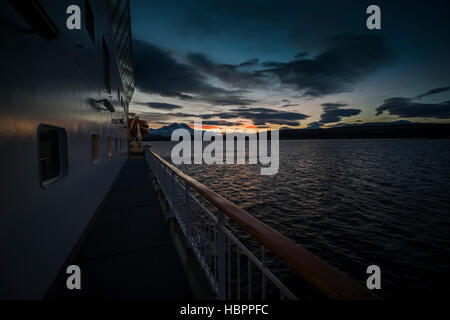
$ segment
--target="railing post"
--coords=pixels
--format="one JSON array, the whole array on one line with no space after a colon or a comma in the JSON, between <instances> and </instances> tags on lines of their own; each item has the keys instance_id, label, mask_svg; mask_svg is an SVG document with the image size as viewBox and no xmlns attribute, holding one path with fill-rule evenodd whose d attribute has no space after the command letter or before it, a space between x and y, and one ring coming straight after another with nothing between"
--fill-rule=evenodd
<instances>
[{"instance_id":1,"label":"railing post","mask_svg":"<svg viewBox=\"0 0 450 320\"><path fill-rule=\"evenodd\" d=\"M186 234L188 241L187 246L191 248L192 234L192 213L190 203L190 189L189 185L185 182L185 218L186 230Z\"/></svg>"},{"instance_id":2,"label":"railing post","mask_svg":"<svg viewBox=\"0 0 450 320\"><path fill-rule=\"evenodd\" d=\"M251 300L252 296L252 275L251 264L251 260L249 255L247 255L248 261L247 259L248 276L248 300Z\"/></svg>"},{"instance_id":3,"label":"railing post","mask_svg":"<svg viewBox=\"0 0 450 320\"><path fill-rule=\"evenodd\" d=\"M266 263L265 252L265 248L266 247L262 246L262 300L265 300L266 298Z\"/></svg>"},{"instance_id":4,"label":"railing post","mask_svg":"<svg viewBox=\"0 0 450 320\"><path fill-rule=\"evenodd\" d=\"M240 300L240 289L241 291L240 282L240 249L238 246L237 251L237 300Z\"/></svg>"},{"instance_id":5,"label":"railing post","mask_svg":"<svg viewBox=\"0 0 450 320\"><path fill-rule=\"evenodd\" d=\"M227 289L227 297L230 301L231 299L231 245L230 240L231 239L227 238L227 263L228 267L227 284L228 284Z\"/></svg>"},{"instance_id":6,"label":"railing post","mask_svg":"<svg viewBox=\"0 0 450 320\"><path fill-rule=\"evenodd\" d=\"M218 280L219 284L218 299L225 300L226 296L226 284L225 280L226 276L225 251L225 238L224 227L225 221L224 214L219 211L218 216L218 255Z\"/></svg>"},{"instance_id":7,"label":"railing post","mask_svg":"<svg viewBox=\"0 0 450 320\"><path fill-rule=\"evenodd\" d=\"M178 216L177 207L177 203L176 185L175 174L173 171L170 173L171 189L171 193L173 198L172 201L172 209L174 213L175 216ZM168 175L168 172L167 173Z\"/></svg>"}]
</instances>

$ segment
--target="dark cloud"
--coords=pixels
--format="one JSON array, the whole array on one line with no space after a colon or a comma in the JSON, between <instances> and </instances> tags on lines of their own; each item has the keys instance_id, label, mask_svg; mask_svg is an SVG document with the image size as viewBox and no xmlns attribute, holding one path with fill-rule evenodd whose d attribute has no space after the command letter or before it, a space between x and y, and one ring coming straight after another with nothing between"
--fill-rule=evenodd
<instances>
[{"instance_id":1,"label":"dark cloud","mask_svg":"<svg viewBox=\"0 0 450 320\"><path fill-rule=\"evenodd\" d=\"M385 111L392 115L396 115L403 118L425 118L446 119L450 119L450 101L446 101L438 103L424 103L416 101L424 97L450 90L450 86L446 87L443 87L432 89L413 98L395 97L384 100L383 104L376 108L376 115L380 115Z\"/></svg>"},{"instance_id":2,"label":"dark cloud","mask_svg":"<svg viewBox=\"0 0 450 320\"><path fill-rule=\"evenodd\" d=\"M268 124L274 124L290 126L299 126L299 121L305 119L310 116L304 114L293 112L289 112L277 110L266 108L244 108L232 109L230 112L226 112L214 114L208 114L198 115L203 119L213 119L211 118L227 119L244 118L253 121L254 125L260 126Z\"/></svg>"},{"instance_id":3,"label":"dark cloud","mask_svg":"<svg viewBox=\"0 0 450 320\"><path fill-rule=\"evenodd\" d=\"M176 113L168 113L146 112L139 112L139 116L143 119L156 123L171 123L172 119L187 118L196 118L199 116L195 114L183 113L178 112Z\"/></svg>"},{"instance_id":4,"label":"dark cloud","mask_svg":"<svg viewBox=\"0 0 450 320\"><path fill-rule=\"evenodd\" d=\"M393 60L393 54L386 46L382 38L375 35L362 35L358 36L341 36L332 38L328 43L326 50L313 58L298 58L290 62L285 63L277 62L267 62L263 64L267 67L266 72L277 75L282 83L295 86L297 89L302 91L305 96L316 97L348 91L352 88L354 84Z\"/></svg>"},{"instance_id":5,"label":"dark cloud","mask_svg":"<svg viewBox=\"0 0 450 320\"><path fill-rule=\"evenodd\" d=\"M186 56L188 63L197 68L201 71L209 75L213 76L234 87L243 88L255 87L264 83L264 76L262 73L253 71L253 72L244 71L238 70L242 67L254 66L259 63L257 59L247 61L239 65L225 64L217 64L204 55L197 53L191 53Z\"/></svg>"},{"instance_id":6,"label":"dark cloud","mask_svg":"<svg viewBox=\"0 0 450 320\"><path fill-rule=\"evenodd\" d=\"M354 116L360 114L361 110L359 109L339 109L342 107L348 105L344 103L325 103L321 104L324 107L323 112L319 121L318 124L322 125L327 123L340 122L343 117L347 117Z\"/></svg>"},{"instance_id":7,"label":"dark cloud","mask_svg":"<svg viewBox=\"0 0 450 320\"><path fill-rule=\"evenodd\" d=\"M296 106L300 105L298 104L286 104L281 106L283 108L284 108Z\"/></svg>"},{"instance_id":8,"label":"dark cloud","mask_svg":"<svg viewBox=\"0 0 450 320\"><path fill-rule=\"evenodd\" d=\"M255 126L261 127L275 124L289 126L299 126L299 121L309 117L310 116L299 113L282 111L266 108L259 108L239 107L231 110L227 112L223 112L207 114L195 114L176 112L178 113L165 113L141 112L140 116L144 119L157 123L170 123L171 120L183 118L199 118L203 120L203 124L208 125L223 125L225 126L240 125L244 124L241 120L231 121L226 120L239 119L244 119L251 120Z\"/></svg>"},{"instance_id":9,"label":"dark cloud","mask_svg":"<svg viewBox=\"0 0 450 320\"><path fill-rule=\"evenodd\" d=\"M133 40L136 77L136 86L144 92L187 100L202 101L213 105L232 106L248 106L257 102L245 96L248 88L254 89L268 83L269 76L276 76L281 83L293 85L307 96L320 96L349 90L354 83L391 60L392 56L380 37L374 36L341 36L331 39L326 50L312 59L306 59L302 54L292 61L287 63L277 62L265 62L262 67L257 59L252 59L237 65L216 63L203 54L193 53L186 55L186 64L176 60L169 52L149 43L139 40ZM237 89L229 90L209 84L207 76L214 77ZM164 105L155 105L154 108L164 109ZM295 106L287 102L282 107ZM166 104L166 110L176 109ZM257 66L261 66L257 71L253 68Z\"/></svg>"},{"instance_id":10,"label":"dark cloud","mask_svg":"<svg viewBox=\"0 0 450 320\"><path fill-rule=\"evenodd\" d=\"M145 103L139 102L135 102L134 104L145 106L147 106L151 108L163 110L170 110L181 109L184 107L182 106L173 104L154 102L143 102Z\"/></svg>"},{"instance_id":11,"label":"dark cloud","mask_svg":"<svg viewBox=\"0 0 450 320\"><path fill-rule=\"evenodd\" d=\"M182 63L174 59L169 53L154 45L144 41L133 39L133 48L136 77L136 86L141 90L148 93L171 97L175 97L186 100L193 100L206 101L213 104L226 105L247 105L254 101L238 95L242 91L231 91L210 85L207 81L207 78L200 72L197 67Z\"/></svg>"},{"instance_id":12,"label":"dark cloud","mask_svg":"<svg viewBox=\"0 0 450 320\"><path fill-rule=\"evenodd\" d=\"M249 119L253 121L255 125L275 124L282 125L295 126L299 125L299 121L307 118L308 116L300 113L292 112L288 112L271 109L263 108L249 108L247 109L239 109L237 112L240 116Z\"/></svg>"},{"instance_id":13,"label":"dark cloud","mask_svg":"<svg viewBox=\"0 0 450 320\"><path fill-rule=\"evenodd\" d=\"M297 53L294 57L295 59L299 59L304 58L309 55L307 52L301 52Z\"/></svg>"},{"instance_id":14,"label":"dark cloud","mask_svg":"<svg viewBox=\"0 0 450 320\"><path fill-rule=\"evenodd\" d=\"M381 115L385 111L392 115L396 115L403 118L425 118L446 119L450 119L450 101L446 101L439 103L420 103L408 98L395 97L384 100L383 104L376 108L376 115Z\"/></svg>"},{"instance_id":15,"label":"dark cloud","mask_svg":"<svg viewBox=\"0 0 450 320\"><path fill-rule=\"evenodd\" d=\"M233 119L239 117L233 112L220 112L222 113L208 114L202 114L198 115L200 118L205 120L214 118L227 119Z\"/></svg>"},{"instance_id":16,"label":"dark cloud","mask_svg":"<svg viewBox=\"0 0 450 320\"><path fill-rule=\"evenodd\" d=\"M241 122L232 122L224 120L216 120L218 121L210 120L206 120L208 121L203 121L202 124L207 125L225 126L243 125L243 123Z\"/></svg>"},{"instance_id":17,"label":"dark cloud","mask_svg":"<svg viewBox=\"0 0 450 320\"><path fill-rule=\"evenodd\" d=\"M430 90L427 92L423 94L418 95L417 98L420 99L424 97L439 93L444 92L450 90L450 86L446 86L448 87L443 87L437 88Z\"/></svg>"},{"instance_id":18,"label":"dark cloud","mask_svg":"<svg viewBox=\"0 0 450 320\"><path fill-rule=\"evenodd\" d=\"M385 111L390 109L394 109L394 108L403 106L407 104L412 100L408 98L398 97L392 97L394 98L385 99L383 104L376 108L376 116L380 115Z\"/></svg>"},{"instance_id":19,"label":"dark cloud","mask_svg":"<svg viewBox=\"0 0 450 320\"><path fill-rule=\"evenodd\" d=\"M237 67L242 68L249 67L253 67L259 64L259 59L255 58L250 60L249 60L242 63L237 66Z\"/></svg>"},{"instance_id":20,"label":"dark cloud","mask_svg":"<svg viewBox=\"0 0 450 320\"><path fill-rule=\"evenodd\" d=\"M312 122L307 125L307 129L319 129L321 128L321 124L318 122Z\"/></svg>"},{"instance_id":21,"label":"dark cloud","mask_svg":"<svg viewBox=\"0 0 450 320\"><path fill-rule=\"evenodd\" d=\"M150 43L135 39L133 42L133 48L136 78L136 84L143 92L153 93L171 97L176 97L184 99L193 97L185 93L202 94L213 94L222 93L223 90L207 84L204 77L193 68L185 64L180 63L171 57L169 53L161 49Z\"/></svg>"},{"instance_id":22,"label":"dark cloud","mask_svg":"<svg viewBox=\"0 0 450 320\"><path fill-rule=\"evenodd\" d=\"M214 105L233 106L245 106L253 104L256 100L246 98L242 96L238 95L233 95L229 94L231 95L217 95L201 98L198 99L198 100L207 102Z\"/></svg>"},{"instance_id":23,"label":"dark cloud","mask_svg":"<svg viewBox=\"0 0 450 320\"><path fill-rule=\"evenodd\" d=\"M328 108L337 108L347 106L347 104L341 103L322 103L321 106Z\"/></svg>"},{"instance_id":24,"label":"dark cloud","mask_svg":"<svg viewBox=\"0 0 450 320\"><path fill-rule=\"evenodd\" d=\"M324 112L321 116L320 121L321 124L337 122L342 121L340 120L344 117L348 117L353 116L360 114L361 110L359 109L327 109L329 110L324 110Z\"/></svg>"}]
</instances>

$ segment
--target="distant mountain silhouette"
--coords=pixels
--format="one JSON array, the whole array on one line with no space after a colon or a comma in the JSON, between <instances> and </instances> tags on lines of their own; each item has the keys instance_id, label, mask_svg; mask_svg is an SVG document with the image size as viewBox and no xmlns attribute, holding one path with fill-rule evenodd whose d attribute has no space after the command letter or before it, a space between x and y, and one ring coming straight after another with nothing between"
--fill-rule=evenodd
<instances>
[{"instance_id":1,"label":"distant mountain silhouette","mask_svg":"<svg viewBox=\"0 0 450 320\"><path fill-rule=\"evenodd\" d=\"M176 130L177 129L184 129L188 130L191 134L192 135L194 134L194 130L187 125L183 123L172 123L172 124L165 126L162 127L158 129L154 129L150 128L149 131L150 136L142 140L147 141L166 141L171 139L172 132Z\"/></svg>"},{"instance_id":2,"label":"distant mountain silhouette","mask_svg":"<svg viewBox=\"0 0 450 320\"><path fill-rule=\"evenodd\" d=\"M416 123L403 120L389 123L387 122L376 122L360 124L350 124L337 127L322 129L309 128L307 129L286 129L280 131L280 139L288 140L305 139L376 139L399 138L450 138L450 124L438 124Z\"/></svg>"},{"instance_id":3,"label":"distant mountain silhouette","mask_svg":"<svg viewBox=\"0 0 450 320\"><path fill-rule=\"evenodd\" d=\"M406 120L397 120L399 121L387 122L375 122L355 123L350 124L346 123L339 123L333 126L332 127L332 128L345 127L366 126L387 126L404 125L417 124L421 124L419 123L413 122ZM313 127L309 127L306 129L320 129L320 127L315 126Z\"/></svg>"},{"instance_id":4,"label":"distant mountain silhouette","mask_svg":"<svg viewBox=\"0 0 450 320\"><path fill-rule=\"evenodd\" d=\"M283 128L280 132L280 140L321 139L376 139L399 138L450 138L450 124L439 124L417 123L403 120L392 122L371 122L359 124L344 124L331 128L319 128L289 129ZM181 128L187 129L193 136L194 130L187 125L182 123L174 123L158 129L149 129L150 136L144 139L146 141L169 141L174 130Z\"/></svg>"}]
</instances>

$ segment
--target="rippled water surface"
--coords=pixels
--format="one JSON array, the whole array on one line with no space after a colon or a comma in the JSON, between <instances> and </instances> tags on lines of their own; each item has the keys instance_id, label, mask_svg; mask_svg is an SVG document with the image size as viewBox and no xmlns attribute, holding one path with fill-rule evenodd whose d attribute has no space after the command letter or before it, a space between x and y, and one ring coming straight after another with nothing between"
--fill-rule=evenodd
<instances>
[{"instance_id":1,"label":"rippled water surface","mask_svg":"<svg viewBox=\"0 0 450 320\"><path fill-rule=\"evenodd\" d=\"M280 141L280 172L274 176L261 176L257 165L179 165L182 170L241 207L361 283L365 283L367 266L374 264L379 265L382 271L382 295L386 297L413 297L433 295L450 294L450 140L304 140L302 141ZM170 160L171 142L151 142L152 150Z\"/></svg>"}]
</instances>

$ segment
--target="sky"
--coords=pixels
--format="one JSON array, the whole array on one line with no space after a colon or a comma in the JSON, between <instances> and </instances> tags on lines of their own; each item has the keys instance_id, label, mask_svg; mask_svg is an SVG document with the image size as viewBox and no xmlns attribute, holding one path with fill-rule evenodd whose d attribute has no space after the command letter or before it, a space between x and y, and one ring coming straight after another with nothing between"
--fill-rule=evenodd
<instances>
[{"instance_id":1,"label":"sky","mask_svg":"<svg viewBox=\"0 0 450 320\"><path fill-rule=\"evenodd\" d=\"M216 0L131 0L131 11L136 87L130 110L149 122L151 128L157 128L176 122L189 124L202 119L204 129L237 131L294 128L323 128L351 124L405 120L416 122L450 123L450 2L433 0L425 1L356 1ZM381 10L381 30L369 30L366 26L367 6L377 4Z\"/></svg>"}]
</instances>

